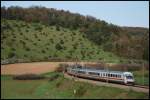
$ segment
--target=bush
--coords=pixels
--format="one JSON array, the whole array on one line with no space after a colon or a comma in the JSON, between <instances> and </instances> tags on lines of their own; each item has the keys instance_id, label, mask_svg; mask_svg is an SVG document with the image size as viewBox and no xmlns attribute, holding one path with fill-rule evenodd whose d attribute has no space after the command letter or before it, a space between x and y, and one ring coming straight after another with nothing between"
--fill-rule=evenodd
<instances>
[{"instance_id":1,"label":"bush","mask_svg":"<svg viewBox=\"0 0 150 100\"><path fill-rule=\"evenodd\" d=\"M64 41L62 40L61 39L60 44L64 44Z\"/></svg>"},{"instance_id":2,"label":"bush","mask_svg":"<svg viewBox=\"0 0 150 100\"><path fill-rule=\"evenodd\" d=\"M11 52L8 54L8 58L11 58L15 56L15 53L13 52Z\"/></svg>"},{"instance_id":3,"label":"bush","mask_svg":"<svg viewBox=\"0 0 150 100\"><path fill-rule=\"evenodd\" d=\"M33 80L44 79L46 77L34 74L23 74L21 75L17 75L12 78L15 80Z\"/></svg>"},{"instance_id":4,"label":"bush","mask_svg":"<svg viewBox=\"0 0 150 100\"><path fill-rule=\"evenodd\" d=\"M22 31L20 34L21 35L23 35Z\"/></svg>"},{"instance_id":5,"label":"bush","mask_svg":"<svg viewBox=\"0 0 150 100\"><path fill-rule=\"evenodd\" d=\"M26 53L25 55L24 53L24 57L27 57Z\"/></svg>"},{"instance_id":6,"label":"bush","mask_svg":"<svg viewBox=\"0 0 150 100\"><path fill-rule=\"evenodd\" d=\"M59 44L56 44L56 46L55 46L57 50L60 50L64 48Z\"/></svg>"},{"instance_id":7,"label":"bush","mask_svg":"<svg viewBox=\"0 0 150 100\"><path fill-rule=\"evenodd\" d=\"M36 30L40 31L40 33L43 28L44 27L39 26L36 26L35 29Z\"/></svg>"},{"instance_id":8,"label":"bush","mask_svg":"<svg viewBox=\"0 0 150 100\"><path fill-rule=\"evenodd\" d=\"M16 49L15 48L11 48L12 51L16 51Z\"/></svg>"},{"instance_id":9,"label":"bush","mask_svg":"<svg viewBox=\"0 0 150 100\"><path fill-rule=\"evenodd\" d=\"M54 43L53 39L50 39L50 42L53 43Z\"/></svg>"},{"instance_id":10,"label":"bush","mask_svg":"<svg viewBox=\"0 0 150 100\"><path fill-rule=\"evenodd\" d=\"M46 53L45 50L42 50L42 53Z\"/></svg>"},{"instance_id":11,"label":"bush","mask_svg":"<svg viewBox=\"0 0 150 100\"><path fill-rule=\"evenodd\" d=\"M33 45L38 45L35 43L33 43Z\"/></svg>"},{"instance_id":12,"label":"bush","mask_svg":"<svg viewBox=\"0 0 150 100\"><path fill-rule=\"evenodd\" d=\"M56 29L58 31L60 31L60 28L57 24Z\"/></svg>"},{"instance_id":13,"label":"bush","mask_svg":"<svg viewBox=\"0 0 150 100\"><path fill-rule=\"evenodd\" d=\"M26 47L26 51L30 51L30 48Z\"/></svg>"},{"instance_id":14,"label":"bush","mask_svg":"<svg viewBox=\"0 0 150 100\"><path fill-rule=\"evenodd\" d=\"M29 32L28 28L27 30L26 28L26 32Z\"/></svg>"},{"instance_id":15,"label":"bush","mask_svg":"<svg viewBox=\"0 0 150 100\"><path fill-rule=\"evenodd\" d=\"M58 68L57 67L56 72L61 72L66 71L66 68L70 65L66 64L60 64Z\"/></svg>"},{"instance_id":16,"label":"bush","mask_svg":"<svg viewBox=\"0 0 150 100\"><path fill-rule=\"evenodd\" d=\"M52 81L58 78L60 76L57 74L53 75L49 78L49 81Z\"/></svg>"}]
</instances>

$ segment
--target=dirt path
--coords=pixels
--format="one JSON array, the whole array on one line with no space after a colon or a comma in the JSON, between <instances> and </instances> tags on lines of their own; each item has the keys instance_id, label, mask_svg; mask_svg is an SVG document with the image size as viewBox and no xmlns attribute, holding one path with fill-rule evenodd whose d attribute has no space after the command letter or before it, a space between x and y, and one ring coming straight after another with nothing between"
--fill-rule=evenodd
<instances>
[{"instance_id":1,"label":"dirt path","mask_svg":"<svg viewBox=\"0 0 150 100\"><path fill-rule=\"evenodd\" d=\"M59 64L64 63L70 64L74 64L76 62L36 62L32 63L21 63L15 64L1 65L1 75L11 75L24 74L28 73L39 74L49 72L55 71L56 69L59 65ZM96 64L92 62L79 62L82 64L88 63L92 64Z\"/></svg>"}]
</instances>

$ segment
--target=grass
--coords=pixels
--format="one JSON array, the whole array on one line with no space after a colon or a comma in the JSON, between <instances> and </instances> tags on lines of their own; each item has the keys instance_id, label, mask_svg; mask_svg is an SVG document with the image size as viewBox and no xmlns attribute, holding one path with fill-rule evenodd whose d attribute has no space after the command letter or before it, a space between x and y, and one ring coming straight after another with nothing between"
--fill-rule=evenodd
<instances>
[{"instance_id":1,"label":"grass","mask_svg":"<svg viewBox=\"0 0 150 100\"><path fill-rule=\"evenodd\" d=\"M14 80L13 81L12 76L1 76L1 98L3 99L14 98L12 99L23 98L29 98L33 99L37 98L44 99L50 99L48 98L54 99L58 98L57 99L61 98L66 99L82 99L82 98L86 99L93 98L98 99L96 98L103 99L127 99L131 98L138 99L149 98L149 95L145 93L143 93L132 91L127 91L122 89L110 87L101 86L97 86L82 82L78 82L64 78L62 73L53 72L51 73L41 74L48 77L50 77L54 75L58 75L59 73L59 77L56 79L52 81L46 80ZM74 93L74 90L76 90L76 93Z\"/></svg>"},{"instance_id":2,"label":"grass","mask_svg":"<svg viewBox=\"0 0 150 100\"><path fill-rule=\"evenodd\" d=\"M144 83L143 80L143 71L141 70L137 70L139 71L133 71L134 79L135 77L135 82L136 84L145 85L149 85L149 71L148 70L144 70Z\"/></svg>"},{"instance_id":3,"label":"grass","mask_svg":"<svg viewBox=\"0 0 150 100\"><path fill-rule=\"evenodd\" d=\"M57 31L55 26L47 26L37 23L25 23L24 21L12 20L8 20L2 19L1 27L6 26L4 27L8 26L12 28L3 29L1 36L2 43L1 44L2 49L1 50L1 60L11 59L12 61L12 58L21 60L26 61L40 60L44 60L56 58L63 59L75 59L76 57L80 60L92 61L99 60L111 60L114 62L119 62L119 57L118 57L113 54L109 52L106 52L99 46L90 41L85 37L83 37L83 34L77 30L68 30L70 29L60 27L60 31ZM60 48L55 46L58 44L62 47ZM39 30L35 28L41 27L43 28Z\"/></svg>"}]
</instances>

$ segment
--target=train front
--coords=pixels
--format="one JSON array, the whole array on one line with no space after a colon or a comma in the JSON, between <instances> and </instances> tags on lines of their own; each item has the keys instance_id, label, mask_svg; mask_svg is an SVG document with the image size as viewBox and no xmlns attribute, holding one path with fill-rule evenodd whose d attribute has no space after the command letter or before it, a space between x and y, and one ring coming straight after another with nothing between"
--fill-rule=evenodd
<instances>
[{"instance_id":1,"label":"train front","mask_svg":"<svg viewBox=\"0 0 150 100\"><path fill-rule=\"evenodd\" d=\"M134 79L133 74L130 72L124 72L124 78L125 84L132 84L133 85L135 80Z\"/></svg>"}]
</instances>

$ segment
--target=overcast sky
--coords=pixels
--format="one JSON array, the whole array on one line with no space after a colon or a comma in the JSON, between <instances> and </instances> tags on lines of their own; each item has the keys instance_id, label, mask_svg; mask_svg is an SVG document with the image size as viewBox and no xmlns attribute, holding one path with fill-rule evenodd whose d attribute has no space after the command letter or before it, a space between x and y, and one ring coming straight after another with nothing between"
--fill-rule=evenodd
<instances>
[{"instance_id":1,"label":"overcast sky","mask_svg":"<svg viewBox=\"0 0 150 100\"><path fill-rule=\"evenodd\" d=\"M96 17L97 19L104 20L109 23L115 24L121 26L128 26L141 27L145 27L149 28L149 2L147 1L1 1L1 6L7 6L5 7L14 6L29 7L34 5L38 5L43 6L48 8L52 8L68 10L71 12L75 13L79 13L83 15L90 15Z\"/></svg>"}]
</instances>

